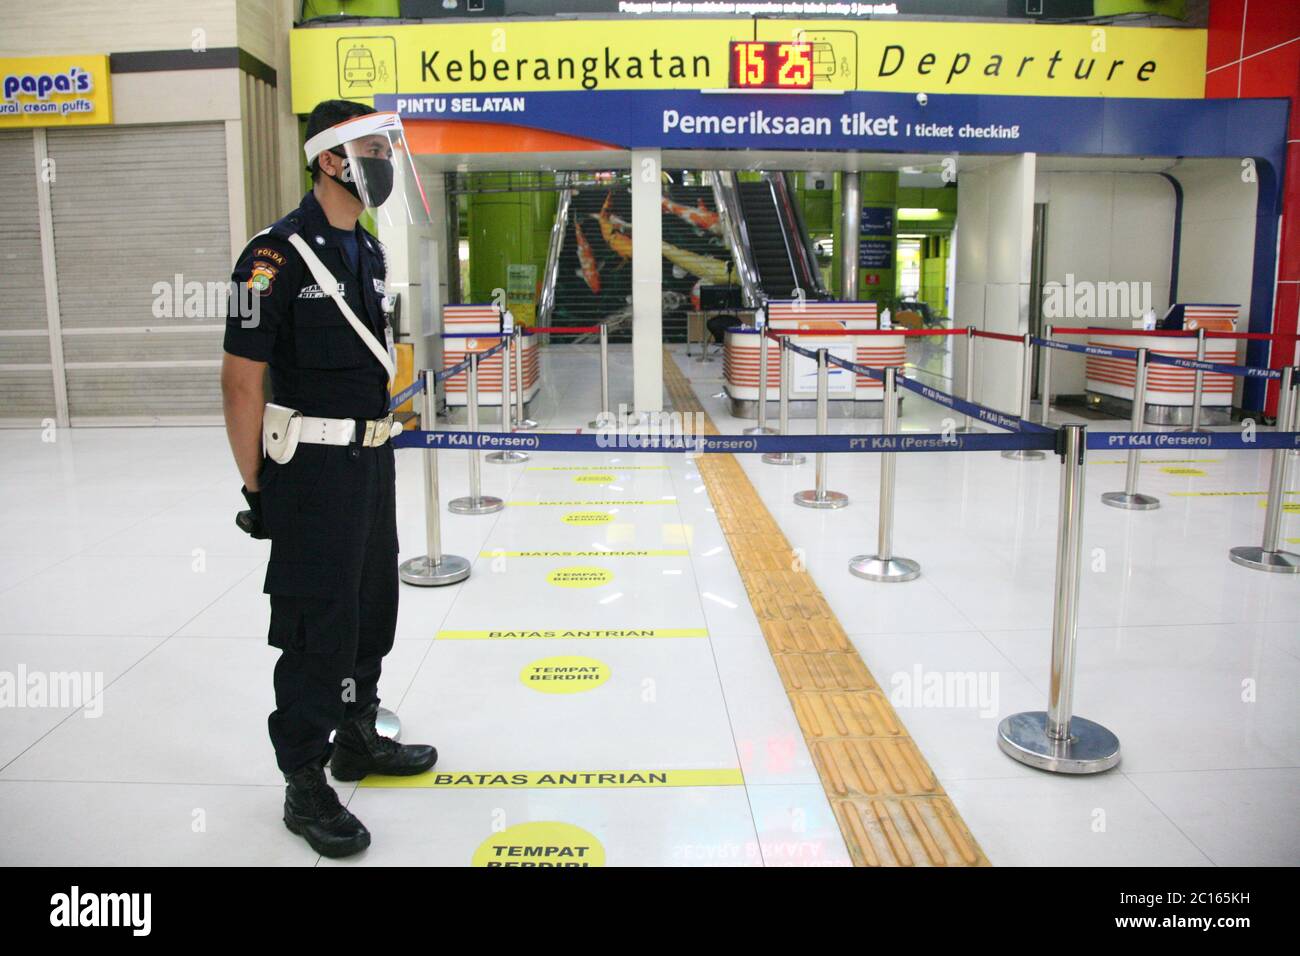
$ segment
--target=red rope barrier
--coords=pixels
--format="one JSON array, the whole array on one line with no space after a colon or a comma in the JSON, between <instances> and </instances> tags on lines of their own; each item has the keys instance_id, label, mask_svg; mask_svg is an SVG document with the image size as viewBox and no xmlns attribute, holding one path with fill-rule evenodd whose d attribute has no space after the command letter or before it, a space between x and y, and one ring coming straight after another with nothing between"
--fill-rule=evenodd
<instances>
[{"instance_id":1,"label":"red rope barrier","mask_svg":"<svg viewBox=\"0 0 1300 956\"><path fill-rule=\"evenodd\" d=\"M990 332L976 329L975 333L976 337L989 338L1005 341L1019 343L1023 343L1023 336L1016 335L1005 333Z\"/></svg>"},{"instance_id":2,"label":"red rope barrier","mask_svg":"<svg viewBox=\"0 0 1300 956\"><path fill-rule=\"evenodd\" d=\"M774 329L769 327L767 331L770 336L775 338L793 336L821 337L826 336L900 335L905 336L925 336L965 334L964 329L866 329L856 330L850 329L812 330Z\"/></svg>"},{"instance_id":3,"label":"red rope barrier","mask_svg":"<svg viewBox=\"0 0 1300 956\"><path fill-rule=\"evenodd\" d=\"M1175 337L1194 338L1197 334L1195 330L1177 330L1165 329L1147 330L1139 329L1079 327L1053 327L1053 335L1101 335ZM1264 341L1264 340L1300 340L1300 335L1290 335L1279 333L1261 333L1206 330L1206 338Z\"/></svg>"}]
</instances>

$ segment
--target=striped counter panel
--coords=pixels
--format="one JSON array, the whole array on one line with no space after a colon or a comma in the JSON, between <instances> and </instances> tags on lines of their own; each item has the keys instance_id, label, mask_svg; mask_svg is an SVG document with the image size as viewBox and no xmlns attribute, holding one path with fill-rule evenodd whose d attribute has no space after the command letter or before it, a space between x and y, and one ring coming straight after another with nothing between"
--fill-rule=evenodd
<instances>
[{"instance_id":1,"label":"striped counter panel","mask_svg":"<svg viewBox=\"0 0 1300 956\"><path fill-rule=\"evenodd\" d=\"M1195 370L1149 362L1147 372L1147 398L1150 403L1163 405L1191 405L1195 380ZM1086 375L1089 388L1100 393L1131 400L1135 382L1135 361L1090 355L1086 359ZM1231 405L1234 390L1234 376L1205 372L1203 379L1203 403L1207 405ZM1236 347L1229 345L1221 348L1206 347L1206 360L1214 363L1237 364ZM1179 358L1195 358L1195 351L1157 349L1156 353ZM1117 347L1113 340L1091 341L1091 345Z\"/></svg>"}]
</instances>

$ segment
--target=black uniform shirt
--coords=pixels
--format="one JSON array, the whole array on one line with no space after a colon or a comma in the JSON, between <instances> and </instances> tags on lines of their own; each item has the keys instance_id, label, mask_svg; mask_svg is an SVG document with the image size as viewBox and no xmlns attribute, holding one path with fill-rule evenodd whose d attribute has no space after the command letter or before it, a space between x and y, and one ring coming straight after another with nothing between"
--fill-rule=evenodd
<instances>
[{"instance_id":1,"label":"black uniform shirt","mask_svg":"<svg viewBox=\"0 0 1300 956\"><path fill-rule=\"evenodd\" d=\"M383 308L386 274L381 244L357 224L355 234L359 254L355 270L315 196L309 191L297 208L247 244L234 269L231 305L223 346L231 354L270 364L273 401L314 417L376 419L388 414L389 397L387 372L346 319L332 297L321 289L287 236L297 231L339 282L342 295L355 314L386 348L387 315Z\"/></svg>"}]
</instances>

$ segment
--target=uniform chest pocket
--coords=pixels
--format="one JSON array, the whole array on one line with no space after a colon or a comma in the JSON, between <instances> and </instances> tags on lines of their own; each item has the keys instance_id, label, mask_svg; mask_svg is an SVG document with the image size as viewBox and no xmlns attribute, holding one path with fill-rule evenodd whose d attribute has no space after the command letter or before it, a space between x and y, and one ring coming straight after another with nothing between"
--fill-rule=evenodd
<instances>
[{"instance_id":1,"label":"uniform chest pocket","mask_svg":"<svg viewBox=\"0 0 1300 956\"><path fill-rule=\"evenodd\" d=\"M294 316L295 358L300 367L318 369L337 369L362 367L373 360L368 349L333 301L328 298L303 308L301 303Z\"/></svg>"}]
</instances>

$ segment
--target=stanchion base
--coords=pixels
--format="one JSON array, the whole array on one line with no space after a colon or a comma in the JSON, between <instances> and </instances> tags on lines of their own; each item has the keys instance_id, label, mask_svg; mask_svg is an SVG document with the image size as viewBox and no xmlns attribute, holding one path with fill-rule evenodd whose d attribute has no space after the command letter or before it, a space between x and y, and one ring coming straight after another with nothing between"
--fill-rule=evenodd
<instances>
[{"instance_id":1,"label":"stanchion base","mask_svg":"<svg viewBox=\"0 0 1300 956\"><path fill-rule=\"evenodd\" d=\"M1125 492L1113 492L1102 494L1101 499L1104 504L1113 507L1128 510L1153 510L1160 507L1160 501L1153 496L1140 493L1129 494Z\"/></svg>"},{"instance_id":2,"label":"stanchion base","mask_svg":"<svg viewBox=\"0 0 1300 956\"><path fill-rule=\"evenodd\" d=\"M375 726L377 733L381 736L387 737L395 741L400 739L402 725L399 717L393 712L380 706L377 711Z\"/></svg>"},{"instance_id":3,"label":"stanchion base","mask_svg":"<svg viewBox=\"0 0 1300 956\"><path fill-rule=\"evenodd\" d=\"M1056 773L1087 774L1103 772L1119 764L1121 756L1119 739L1106 728L1089 720L1075 716L1070 721L1070 739L1057 741L1046 734L1047 714L1043 711L1015 713L1001 721L998 730L999 749L1013 759L1036 768Z\"/></svg>"},{"instance_id":4,"label":"stanchion base","mask_svg":"<svg viewBox=\"0 0 1300 956\"><path fill-rule=\"evenodd\" d=\"M764 463L779 465L796 465L803 464L806 460L806 456L800 453L766 453L760 457Z\"/></svg>"},{"instance_id":5,"label":"stanchion base","mask_svg":"<svg viewBox=\"0 0 1300 956\"><path fill-rule=\"evenodd\" d=\"M1229 555L1232 562L1252 569L1280 573L1300 574L1300 554L1284 551L1267 551L1257 546L1241 546L1230 549Z\"/></svg>"},{"instance_id":6,"label":"stanchion base","mask_svg":"<svg viewBox=\"0 0 1300 956\"><path fill-rule=\"evenodd\" d=\"M448 502L448 510L452 513L464 515L479 515L492 513L502 510L504 503L502 499L491 496L484 496L474 497L466 496L454 499Z\"/></svg>"},{"instance_id":7,"label":"stanchion base","mask_svg":"<svg viewBox=\"0 0 1300 956\"><path fill-rule=\"evenodd\" d=\"M815 489L809 489L797 493L792 497L795 504L803 507L819 509L836 509L844 507L849 503L848 495L834 491L828 491L819 497Z\"/></svg>"},{"instance_id":8,"label":"stanchion base","mask_svg":"<svg viewBox=\"0 0 1300 956\"><path fill-rule=\"evenodd\" d=\"M909 559L898 557L883 559L873 555L860 555L851 559L848 566L850 573L861 578L877 582L903 582L913 580L920 576L921 571L919 563Z\"/></svg>"},{"instance_id":9,"label":"stanchion base","mask_svg":"<svg viewBox=\"0 0 1300 956\"><path fill-rule=\"evenodd\" d=\"M492 452L485 455L484 460L491 463L507 463L505 464L525 462L529 460L529 456L525 453L510 450Z\"/></svg>"},{"instance_id":10,"label":"stanchion base","mask_svg":"<svg viewBox=\"0 0 1300 956\"><path fill-rule=\"evenodd\" d=\"M399 578L404 583L424 587L438 587L457 583L466 579L470 574L471 564L466 558L454 555L443 555L441 561L436 564L431 564L427 555L410 558L399 566Z\"/></svg>"},{"instance_id":11,"label":"stanchion base","mask_svg":"<svg viewBox=\"0 0 1300 956\"><path fill-rule=\"evenodd\" d=\"M1035 460L1041 460L1046 457L1044 452L1036 449L1018 449L1005 451L1001 452L1001 457L1012 460L1022 460L1026 461Z\"/></svg>"},{"instance_id":12,"label":"stanchion base","mask_svg":"<svg viewBox=\"0 0 1300 956\"><path fill-rule=\"evenodd\" d=\"M594 421L588 422L586 428L594 430L605 430L617 428L618 424L616 419L612 412L601 412Z\"/></svg>"},{"instance_id":13,"label":"stanchion base","mask_svg":"<svg viewBox=\"0 0 1300 956\"><path fill-rule=\"evenodd\" d=\"M953 430L957 433L968 434L977 434L988 433L987 429L982 428L975 426L965 427L967 426L961 426Z\"/></svg>"},{"instance_id":14,"label":"stanchion base","mask_svg":"<svg viewBox=\"0 0 1300 956\"><path fill-rule=\"evenodd\" d=\"M759 426L755 425L743 430L742 433L746 435L774 435L778 433L775 429L765 426Z\"/></svg>"},{"instance_id":15,"label":"stanchion base","mask_svg":"<svg viewBox=\"0 0 1300 956\"><path fill-rule=\"evenodd\" d=\"M537 421L526 418L521 421L516 422L514 425L515 430L531 430L536 428L540 425Z\"/></svg>"}]
</instances>

